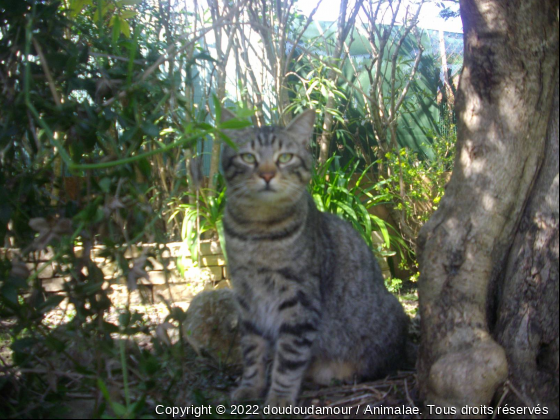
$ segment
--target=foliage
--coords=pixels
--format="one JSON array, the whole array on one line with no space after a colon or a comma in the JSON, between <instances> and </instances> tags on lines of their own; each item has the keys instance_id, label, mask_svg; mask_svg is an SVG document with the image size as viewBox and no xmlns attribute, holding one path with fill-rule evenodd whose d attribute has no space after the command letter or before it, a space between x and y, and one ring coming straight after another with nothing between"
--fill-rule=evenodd
<instances>
[{"instance_id":1,"label":"foliage","mask_svg":"<svg viewBox=\"0 0 560 420\"><path fill-rule=\"evenodd\" d=\"M233 78L240 81L227 95L242 102L241 109L259 108L258 122L279 120L278 110L296 113L309 106L321 111L316 130L321 133L325 115L332 115L333 148L342 157L333 157L315 172L310 190L319 208L345 217L380 256L410 252L397 230L370 212L376 204L393 205L406 214L407 223L418 228L437 207L452 160L453 139L433 136L434 159L425 160L406 149L380 154L373 121L357 77L350 61L338 70L339 57L325 60L309 51L322 42L331 49L332 41L318 37L301 41L305 48L286 50L311 22L292 10L293 3L280 2L282 9L268 9L268 2L248 2L265 10L283 10L287 15L253 13L248 21L263 40L271 39L280 48L257 57L273 75L254 85L249 56L263 46L250 41L235 23L244 19L226 19L226 14L250 15L232 2L210 21L201 9L182 10L169 1L127 0L0 0L0 172L0 236L13 252L0 254L0 302L1 336L10 345L10 359L1 354L0 370L16 374L0 377L0 417L53 416L71 393L81 392L96 395L94 411L98 416L139 417L147 413L150 400L178 406L169 394L170 388L188 388L187 400L199 401L195 390L208 376L224 374L220 369L193 367L194 355L184 343L180 328L185 312L169 303L167 322L179 328L179 341L173 345L143 311L131 308L130 301L117 308L111 300L111 292L120 285L133 291L154 260L164 263L165 243L180 237L187 242L195 259L200 235L215 232L223 243L222 220L225 190L219 178L215 190L197 187L186 175L194 155L209 155L207 139L228 141L219 130L241 127L239 120L216 128L207 122L213 109L218 118L225 95L212 103L212 93L225 87L227 56L232 50L238 64ZM402 94L412 63L396 56L394 87ZM45 289L42 278L47 269L64 279L64 291L56 296ZM223 57L211 51L206 33L224 31ZM129 263L126 257L138 243L155 244ZM392 98L379 82L379 104L386 108ZM101 269L99 257L117 267L112 277ZM419 109L407 95L401 105L406 112ZM135 344L139 338L150 342L151 352ZM102 244L103 252L95 258L91 250ZM52 311L63 311L60 318L53 322ZM124 387L124 399L112 388ZM381 236L382 244L373 242L375 232ZM396 279L389 286L396 290L400 285ZM406 190L400 192L401 174ZM188 379L192 386L180 387Z\"/></svg>"},{"instance_id":2,"label":"foliage","mask_svg":"<svg viewBox=\"0 0 560 420\"><path fill-rule=\"evenodd\" d=\"M163 247L154 246L129 264L124 255L140 242L166 244L174 235L161 216L188 187L185 172L178 171L199 139L212 135L219 138L218 130L205 122L206 113L189 101L190 73L181 85L175 81L184 74L164 66L169 45L176 44L183 49L174 56L179 67L188 62L191 69L206 56L188 49L193 42L169 32L165 43L160 40L160 28L167 25L166 16L148 2L124 0L73 1L66 3L43 0L0 1L0 21L3 25L0 40L1 83L0 148L0 237L18 250L0 256L0 317L9 321L8 339L12 359L1 359L2 370L25 373L0 380L2 417L25 416L41 417L55 411L68 392L97 390L105 395L110 382L108 372L115 374L127 389L129 367L136 371L141 384L122 401L106 400L116 416L138 416L147 410L143 403L158 387L157 375L173 382L182 381L182 347L166 345L141 313L132 311L129 306L115 308L109 297L113 287L120 283L133 290L149 265L148 256L162 260ZM133 360L122 344L134 336L151 337L153 347L161 350L157 362L153 354L135 348ZM52 268L64 281L64 293L54 296L44 289L41 272ZM117 266L115 276L107 278L91 251L95 245L104 245L101 257ZM67 308L62 322L50 323L47 316L60 305ZM36 259L39 254L48 255L48 261L28 266L21 261ZM165 357L173 367L171 376L165 372ZM107 405L95 406L96 415L102 415ZM42 399L30 404L38 394Z\"/></svg>"},{"instance_id":3,"label":"foliage","mask_svg":"<svg viewBox=\"0 0 560 420\"><path fill-rule=\"evenodd\" d=\"M207 189L201 189L194 194L190 193L186 193L190 198L189 202L180 204L172 218L183 212L182 233L182 240L186 242L193 262L197 260L200 240L205 233L210 233L217 234L221 244L225 243L222 220L225 207L225 193L226 189L224 185L219 191ZM222 250L225 254L225 247L222 246Z\"/></svg>"},{"instance_id":4,"label":"foliage","mask_svg":"<svg viewBox=\"0 0 560 420\"><path fill-rule=\"evenodd\" d=\"M456 18L460 16L458 5L459 1L457 0L443 0L445 1L438 2L437 5L440 9L439 14L440 17L446 20Z\"/></svg>"},{"instance_id":5,"label":"foliage","mask_svg":"<svg viewBox=\"0 0 560 420\"><path fill-rule=\"evenodd\" d=\"M403 285L403 281L402 280L395 277L391 277L391 278L385 281L387 288L390 292L395 294L398 293L401 289Z\"/></svg>"},{"instance_id":6,"label":"foliage","mask_svg":"<svg viewBox=\"0 0 560 420\"><path fill-rule=\"evenodd\" d=\"M342 167L339 162L340 158L336 156L331 156L324 165L316 170L311 180L310 191L319 210L335 214L350 222L354 228L358 231L369 247L382 257L396 255L391 249L396 249L403 254L406 250L406 246L396 233L393 227L369 211L373 206L387 203L391 196L384 193L378 194L379 186L370 182L367 177L369 166L359 172L359 161L351 161ZM374 231L380 232L383 239L383 243L374 243L372 235Z\"/></svg>"},{"instance_id":7,"label":"foliage","mask_svg":"<svg viewBox=\"0 0 560 420\"><path fill-rule=\"evenodd\" d=\"M420 159L418 155L405 148L400 149L398 153L393 150L385 155L389 169L389 176L385 181L380 191L390 196L395 208L405 214L405 223L417 234L421 226L429 219L433 212L437 210L439 203L445 192L445 186L449 180L455 157L455 150L456 134L453 126L451 126L447 136L434 136L431 143L431 147L435 156L434 160ZM400 189L401 175L404 189Z\"/></svg>"},{"instance_id":8,"label":"foliage","mask_svg":"<svg viewBox=\"0 0 560 420\"><path fill-rule=\"evenodd\" d=\"M333 68L314 58L308 59L301 56L295 66L295 72L301 75L296 83L292 83L288 85L291 96L291 104L287 107L286 112L292 112L296 115L305 110L311 108L319 111L316 126L320 129L323 125L326 114L331 114L334 121L333 132L338 133L345 125L344 116L343 112L348 99L342 86L337 86L335 82L328 77L328 73ZM314 150L315 156L319 156L319 149Z\"/></svg>"}]
</instances>

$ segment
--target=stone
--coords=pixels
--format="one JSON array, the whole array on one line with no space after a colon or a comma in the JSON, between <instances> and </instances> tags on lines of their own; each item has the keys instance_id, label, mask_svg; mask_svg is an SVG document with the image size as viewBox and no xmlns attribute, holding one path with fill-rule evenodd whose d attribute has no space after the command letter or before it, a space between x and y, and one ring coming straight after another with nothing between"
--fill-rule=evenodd
<instances>
[{"instance_id":1,"label":"stone","mask_svg":"<svg viewBox=\"0 0 560 420\"><path fill-rule=\"evenodd\" d=\"M232 290L228 288L221 288L216 290L203 291L194 297L187 311L186 320L183 325L184 336L189 343L199 355L209 356L219 362L226 364L241 364L238 325L238 310Z\"/></svg>"}]
</instances>

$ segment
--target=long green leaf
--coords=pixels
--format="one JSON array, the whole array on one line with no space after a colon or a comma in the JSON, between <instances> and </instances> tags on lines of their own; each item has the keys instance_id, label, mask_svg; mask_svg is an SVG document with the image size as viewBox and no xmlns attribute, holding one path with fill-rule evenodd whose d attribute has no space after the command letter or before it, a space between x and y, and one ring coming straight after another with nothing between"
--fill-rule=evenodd
<instances>
[{"instance_id":1,"label":"long green leaf","mask_svg":"<svg viewBox=\"0 0 560 420\"><path fill-rule=\"evenodd\" d=\"M378 227L379 227L385 242L386 247L389 248L390 246L390 236L388 231L386 222L380 218L374 215L371 215L372 220L373 220Z\"/></svg>"},{"instance_id":2,"label":"long green leaf","mask_svg":"<svg viewBox=\"0 0 560 420\"><path fill-rule=\"evenodd\" d=\"M224 231L223 222L222 220L219 220L216 225L219 239L223 255L226 262L228 261L227 256L225 242L225 235Z\"/></svg>"},{"instance_id":3,"label":"long green leaf","mask_svg":"<svg viewBox=\"0 0 560 420\"><path fill-rule=\"evenodd\" d=\"M357 221L359 219L358 218L355 211L349 206L346 204L342 202L337 200L333 200L333 204L335 204L339 207L344 210L344 212L352 217L352 219Z\"/></svg>"}]
</instances>

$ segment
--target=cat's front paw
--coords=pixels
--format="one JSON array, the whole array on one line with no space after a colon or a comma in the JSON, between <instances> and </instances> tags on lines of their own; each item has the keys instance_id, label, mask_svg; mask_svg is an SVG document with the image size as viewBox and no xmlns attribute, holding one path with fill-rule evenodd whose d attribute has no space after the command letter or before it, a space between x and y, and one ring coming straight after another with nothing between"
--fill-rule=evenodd
<instances>
[{"instance_id":1,"label":"cat's front paw","mask_svg":"<svg viewBox=\"0 0 560 420\"><path fill-rule=\"evenodd\" d=\"M265 406L277 407L282 407L295 406L296 404L296 400L290 396L274 394L272 393L268 395L268 396L265 403Z\"/></svg>"},{"instance_id":2,"label":"cat's front paw","mask_svg":"<svg viewBox=\"0 0 560 420\"><path fill-rule=\"evenodd\" d=\"M249 401L258 400L262 394L262 390L255 387L250 387L241 385L231 393L231 399L235 402Z\"/></svg>"}]
</instances>

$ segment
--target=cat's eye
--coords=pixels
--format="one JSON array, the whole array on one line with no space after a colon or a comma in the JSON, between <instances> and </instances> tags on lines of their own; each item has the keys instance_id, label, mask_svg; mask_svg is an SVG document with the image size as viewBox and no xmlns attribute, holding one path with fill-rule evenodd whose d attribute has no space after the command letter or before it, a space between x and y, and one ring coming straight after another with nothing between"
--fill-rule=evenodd
<instances>
[{"instance_id":1,"label":"cat's eye","mask_svg":"<svg viewBox=\"0 0 560 420\"><path fill-rule=\"evenodd\" d=\"M241 159L246 163L250 164L254 164L256 162L256 158L253 154L249 153L245 153L240 155Z\"/></svg>"},{"instance_id":2,"label":"cat's eye","mask_svg":"<svg viewBox=\"0 0 560 420\"><path fill-rule=\"evenodd\" d=\"M278 162L283 164L286 163L287 163L292 160L293 156L293 154L289 153L282 153L278 158Z\"/></svg>"}]
</instances>

